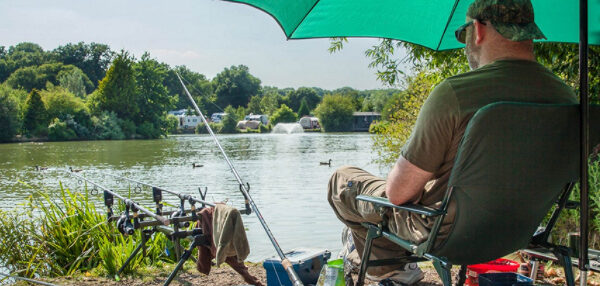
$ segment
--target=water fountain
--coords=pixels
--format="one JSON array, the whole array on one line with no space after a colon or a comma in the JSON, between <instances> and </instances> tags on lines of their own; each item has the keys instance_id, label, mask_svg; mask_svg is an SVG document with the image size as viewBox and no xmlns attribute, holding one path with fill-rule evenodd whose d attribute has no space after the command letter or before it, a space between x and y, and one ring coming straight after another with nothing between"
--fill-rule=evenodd
<instances>
[{"instance_id":1,"label":"water fountain","mask_svg":"<svg viewBox=\"0 0 600 286\"><path fill-rule=\"evenodd\" d=\"M277 123L273 129L271 133L283 134L302 133L304 132L303 127L298 123Z\"/></svg>"}]
</instances>

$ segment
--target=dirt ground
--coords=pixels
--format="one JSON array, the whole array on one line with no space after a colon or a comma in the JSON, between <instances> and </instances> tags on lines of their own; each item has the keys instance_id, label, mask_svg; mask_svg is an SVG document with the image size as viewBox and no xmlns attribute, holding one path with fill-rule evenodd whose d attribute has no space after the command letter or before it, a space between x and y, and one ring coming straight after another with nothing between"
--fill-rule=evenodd
<instances>
[{"instance_id":1,"label":"dirt ground","mask_svg":"<svg viewBox=\"0 0 600 286\"><path fill-rule=\"evenodd\" d=\"M119 282L109 278L94 277L83 275L78 277L54 279L49 279L45 281L61 285L77 285L130 286L153 285L162 285L168 276L170 269L162 269L160 270L147 270L134 276L123 277ZM173 281L171 285L242 285L246 285L239 275L232 269L224 264L224 266L212 269L210 275L206 276L197 272L191 265L186 267ZM442 285L439 277L430 263L420 263L421 268L425 273L425 278L417 284L425 286ZM536 284L553 285L564 285L563 273L561 268L555 268L555 273L548 271L550 275L542 281L536 281ZM248 265L250 273L260 278L266 285L266 273L261 263L252 263ZM596 274L591 274L588 285L593 286L599 286L600 277ZM453 278L457 276L458 268L453 268ZM378 285L371 281L367 280L365 285Z\"/></svg>"}]
</instances>

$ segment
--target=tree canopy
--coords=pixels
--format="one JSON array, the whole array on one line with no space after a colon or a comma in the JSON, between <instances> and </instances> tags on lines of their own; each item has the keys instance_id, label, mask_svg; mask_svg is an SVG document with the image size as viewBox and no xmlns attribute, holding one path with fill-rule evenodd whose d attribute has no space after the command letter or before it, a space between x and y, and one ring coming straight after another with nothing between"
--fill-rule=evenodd
<instances>
[{"instance_id":1,"label":"tree canopy","mask_svg":"<svg viewBox=\"0 0 600 286\"><path fill-rule=\"evenodd\" d=\"M219 106L223 106L232 105L233 107L246 106L250 100L251 97L259 93L261 81L249 73L249 68L243 65L231 66L230 68L226 68L213 79L212 82L216 98L216 104Z\"/></svg>"}]
</instances>

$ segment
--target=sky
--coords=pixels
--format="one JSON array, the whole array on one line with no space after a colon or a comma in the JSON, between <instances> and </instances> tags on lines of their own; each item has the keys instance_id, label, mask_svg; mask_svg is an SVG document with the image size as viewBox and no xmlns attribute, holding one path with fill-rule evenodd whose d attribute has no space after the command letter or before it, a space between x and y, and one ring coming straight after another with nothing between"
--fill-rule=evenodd
<instances>
[{"instance_id":1,"label":"sky","mask_svg":"<svg viewBox=\"0 0 600 286\"><path fill-rule=\"evenodd\" d=\"M376 79L375 70L368 67L369 61L364 55L364 51L377 43L377 39L350 39L343 50L332 54L328 53L329 39L287 40L276 21L267 14L249 6L217 0L94 0L0 0L0 46L11 46L24 41L37 43L47 50L51 50L61 45L83 41L87 43L94 42L108 44L115 52L124 49L139 57L147 50L153 58L172 66L185 65L190 69L212 78L226 67L243 64L249 67L250 73L259 78L264 86L289 87L297 88L303 86L331 89L347 86L361 90L387 88Z\"/></svg>"}]
</instances>

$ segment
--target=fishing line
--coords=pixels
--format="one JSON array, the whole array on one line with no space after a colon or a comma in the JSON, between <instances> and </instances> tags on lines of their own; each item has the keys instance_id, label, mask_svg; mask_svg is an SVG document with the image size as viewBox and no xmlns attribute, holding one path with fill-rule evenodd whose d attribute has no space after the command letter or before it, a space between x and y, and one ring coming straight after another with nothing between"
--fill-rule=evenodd
<instances>
[{"instance_id":1,"label":"fishing line","mask_svg":"<svg viewBox=\"0 0 600 286\"><path fill-rule=\"evenodd\" d=\"M191 86L193 90L199 94L202 94L198 89L187 80L184 78L179 78L181 79L187 83L187 84ZM224 110L219 106L215 103L210 100L207 101L209 102L222 112L224 112ZM205 98L208 96L200 96ZM177 75L179 77L178 73L176 72L175 72Z\"/></svg>"},{"instance_id":2,"label":"fishing line","mask_svg":"<svg viewBox=\"0 0 600 286\"><path fill-rule=\"evenodd\" d=\"M292 283L298 286L303 285L292 265L289 259L285 255L275 238L270 229L267 225L258 208L249 193L249 185L244 183L226 153L203 114L186 87L178 73L174 71L187 94L190 101L204 123L207 130L214 140L215 143L220 150L232 172L239 184L239 188L246 200L246 204L249 204L251 208L256 214L258 219L274 247L281 260L282 265L286 271Z\"/></svg>"}]
</instances>

